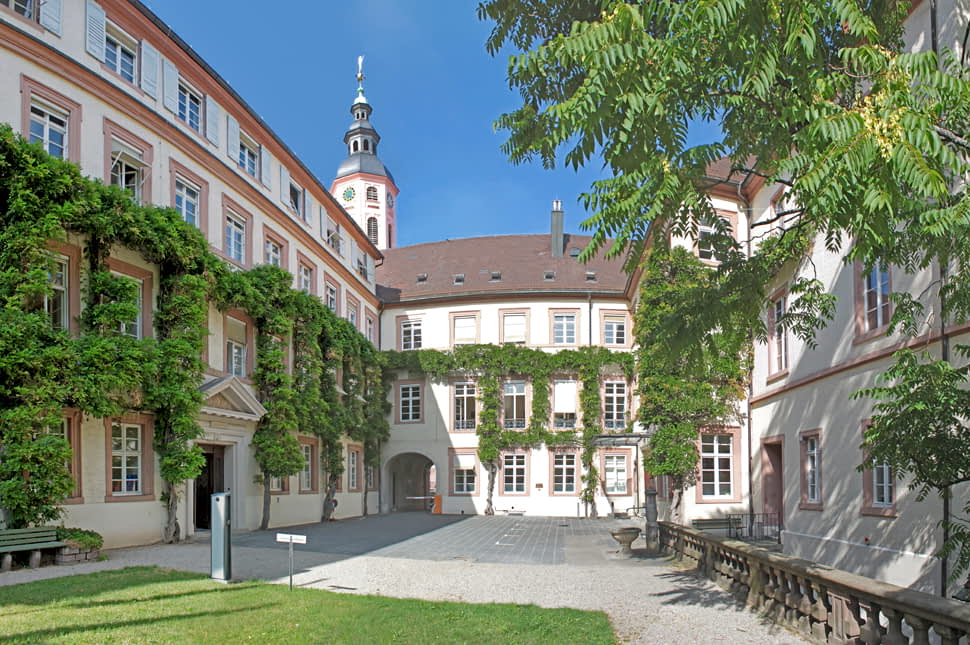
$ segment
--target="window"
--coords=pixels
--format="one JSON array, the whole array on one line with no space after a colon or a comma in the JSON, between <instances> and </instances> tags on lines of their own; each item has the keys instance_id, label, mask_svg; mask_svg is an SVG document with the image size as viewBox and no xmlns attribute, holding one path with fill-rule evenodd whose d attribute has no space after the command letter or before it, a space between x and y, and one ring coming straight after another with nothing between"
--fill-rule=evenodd
<instances>
[{"instance_id":1,"label":"window","mask_svg":"<svg viewBox=\"0 0 970 645\"><path fill-rule=\"evenodd\" d=\"M454 390L455 430L473 430L476 426L476 391L475 384L470 382L463 382L454 384Z\"/></svg>"},{"instance_id":2,"label":"window","mask_svg":"<svg viewBox=\"0 0 970 645\"><path fill-rule=\"evenodd\" d=\"M470 344L475 344L478 340L478 315L464 315L452 314L452 329L453 345Z\"/></svg>"},{"instance_id":3,"label":"window","mask_svg":"<svg viewBox=\"0 0 970 645\"><path fill-rule=\"evenodd\" d=\"M553 385L553 411L554 415L553 422L554 429L572 429L576 427L577 397L577 382L574 380L556 380Z\"/></svg>"},{"instance_id":4,"label":"window","mask_svg":"<svg viewBox=\"0 0 970 645\"><path fill-rule=\"evenodd\" d=\"M522 494L526 493L526 454L507 454L503 456L503 492L506 494Z\"/></svg>"},{"instance_id":5,"label":"window","mask_svg":"<svg viewBox=\"0 0 970 645\"><path fill-rule=\"evenodd\" d=\"M137 315L130 321L121 323L119 330L121 334L127 335L136 339L141 339L143 331L143 295L144 285L143 281L127 276L116 274L114 275L130 280L136 284L136 297Z\"/></svg>"},{"instance_id":6,"label":"window","mask_svg":"<svg viewBox=\"0 0 970 645\"><path fill-rule=\"evenodd\" d=\"M604 315L603 330L604 345L625 345L627 341L626 326L626 319L625 315Z\"/></svg>"},{"instance_id":7,"label":"window","mask_svg":"<svg viewBox=\"0 0 970 645\"><path fill-rule=\"evenodd\" d=\"M707 222L701 222L698 227L697 242L697 254L700 259L705 260L716 260L713 242L716 233L713 227Z\"/></svg>"},{"instance_id":8,"label":"window","mask_svg":"<svg viewBox=\"0 0 970 645\"><path fill-rule=\"evenodd\" d=\"M346 304L347 308L347 319L356 330L358 328L359 312L359 303L356 299L352 298L348 295Z\"/></svg>"},{"instance_id":9,"label":"window","mask_svg":"<svg viewBox=\"0 0 970 645\"><path fill-rule=\"evenodd\" d=\"M476 487L476 474L474 469L459 468L455 470L454 491L455 494L474 494Z\"/></svg>"},{"instance_id":10,"label":"window","mask_svg":"<svg viewBox=\"0 0 970 645\"><path fill-rule=\"evenodd\" d=\"M299 487L301 492L310 492L316 490L316 473L314 447L315 446L311 443L301 441L301 450L304 461L304 465L299 474Z\"/></svg>"},{"instance_id":11,"label":"window","mask_svg":"<svg viewBox=\"0 0 970 645\"><path fill-rule=\"evenodd\" d=\"M864 332L873 331L881 328L889 323L891 310L889 297L890 291L890 277L889 270L883 264L872 269L865 275L863 289L864 321Z\"/></svg>"},{"instance_id":12,"label":"window","mask_svg":"<svg viewBox=\"0 0 970 645\"><path fill-rule=\"evenodd\" d=\"M626 424L626 383L622 381L607 381L604 385L604 427L609 430L615 430L624 428Z\"/></svg>"},{"instance_id":13,"label":"window","mask_svg":"<svg viewBox=\"0 0 970 645\"><path fill-rule=\"evenodd\" d=\"M16 13L28 19L36 19L34 7L36 0L0 0L0 6L8 7Z\"/></svg>"},{"instance_id":14,"label":"window","mask_svg":"<svg viewBox=\"0 0 970 645\"><path fill-rule=\"evenodd\" d=\"M367 234L369 239L374 245L378 245L378 223L376 217L369 217L367 221Z\"/></svg>"},{"instance_id":15,"label":"window","mask_svg":"<svg viewBox=\"0 0 970 645\"><path fill-rule=\"evenodd\" d=\"M347 452L348 456L348 491L360 490L359 468L360 462L360 452L358 448L350 447Z\"/></svg>"},{"instance_id":16,"label":"window","mask_svg":"<svg viewBox=\"0 0 970 645\"><path fill-rule=\"evenodd\" d=\"M314 281L313 278L314 269L304 263L299 263L298 276L298 281L299 289L307 293L311 293L314 291L313 286Z\"/></svg>"},{"instance_id":17,"label":"window","mask_svg":"<svg viewBox=\"0 0 970 645\"><path fill-rule=\"evenodd\" d=\"M527 314L524 312L508 312L502 314L502 342L507 343L512 343L523 344L527 342Z\"/></svg>"},{"instance_id":18,"label":"window","mask_svg":"<svg viewBox=\"0 0 970 645\"><path fill-rule=\"evenodd\" d=\"M378 190L375 186L370 186L366 188L366 199L369 201L378 201Z\"/></svg>"},{"instance_id":19,"label":"window","mask_svg":"<svg viewBox=\"0 0 970 645\"><path fill-rule=\"evenodd\" d=\"M564 453L558 452L553 454L553 494L572 494L577 492L577 459L575 453Z\"/></svg>"},{"instance_id":20,"label":"window","mask_svg":"<svg viewBox=\"0 0 970 645\"><path fill-rule=\"evenodd\" d=\"M69 114L52 106L35 100L30 103L29 133L28 138L29 143L39 143L48 154L55 157L65 159L68 155L68 130Z\"/></svg>"},{"instance_id":21,"label":"window","mask_svg":"<svg viewBox=\"0 0 970 645\"><path fill-rule=\"evenodd\" d=\"M266 240L264 244L264 264L280 267L282 264L282 246L273 240Z\"/></svg>"},{"instance_id":22,"label":"window","mask_svg":"<svg viewBox=\"0 0 970 645\"><path fill-rule=\"evenodd\" d=\"M305 220L304 203L304 192L302 188L291 182L289 186L288 207L296 214Z\"/></svg>"},{"instance_id":23,"label":"window","mask_svg":"<svg viewBox=\"0 0 970 645\"><path fill-rule=\"evenodd\" d=\"M67 330L69 323L69 311L68 288L69 262L67 258L55 257L48 274L51 293L44 295L44 308L52 327L57 330Z\"/></svg>"},{"instance_id":24,"label":"window","mask_svg":"<svg viewBox=\"0 0 970 645\"><path fill-rule=\"evenodd\" d=\"M288 491L288 478L281 477L277 476L271 476L269 481L270 485L270 491L280 493Z\"/></svg>"},{"instance_id":25,"label":"window","mask_svg":"<svg viewBox=\"0 0 970 645\"><path fill-rule=\"evenodd\" d=\"M144 165L132 163L130 159L120 156L112 164L110 176L110 185L117 186L130 193L134 202L139 203L141 199L142 171Z\"/></svg>"},{"instance_id":26,"label":"window","mask_svg":"<svg viewBox=\"0 0 970 645\"><path fill-rule=\"evenodd\" d=\"M178 104L176 117L197 132L201 131L201 98L199 94L181 82L178 85Z\"/></svg>"},{"instance_id":27,"label":"window","mask_svg":"<svg viewBox=\"0 0 970 645\"><path fill-rule=\"evenodd\" d=\"M111 427L111 491L113 495L142 495L143 484L142 473L142 426L136 424L122 423L113 423Z\"/></svg>"},{"instance_id":28,"label":"window","mask_svg":"<svg viewBox=\"0 0 970 645\"><path fill-rule=\"evenodd\" d=\"M553 344L576 344L577 329L575 313L553 313Z\"/></svg>"},{"instance_id":29,"label":"window","mask_svg":"<svg viewBox=\"0 0 970 645\"><path fill-rule=\"evenodd\" d=\"M504 386L503 427L507 429L524 429L526 426L526 389L525 381L505 381Z\"/></svg>"},{"instance_id":30,"label":"window","mask_svg":"<svg viewBox=\"0 0 970 645\"><path fill-rule=\"evenodd\" d=\"M627 475L627 462L626 455L620 454L606 454L604 457L604 468L605 488L606 494L616 494L623 495L628 494Z\"/></svg>"},{"instance_id":31,"label":"window","mask_svg":"<svg viewBox=\"0 0 970 645\"><path fill-rule=\"evenodd\" d=\"M732 434L702 434L701 443L701 467L702 497L733 497L732 477L733 469L733 457L732 452L733 438Z\"/></svg>"},{"instance_id":32,"label":"window","mask_svg":"<svg viewBox=\"0 0 970 645\"><path fill-rule=\"evenodd\" d=\"M239 168L254 178L257 177L257 169L259 165L259 146L253 141L242 133L240 133L238 156L237 161Z\"/></svg>"},{"instance_id":33,"label":"window","mask_svg":"<svg viewBox=\"0 0 970 645\"><path fill-rule=\"evenodd\" d=\"M417 422L421 420L421 386L416 384L400 385L399 412L401 422Z\"/></svg>"},{"instance_id":34,"label":"window","mask_svg":"<svg viewBox=\"0 0 970 645\"><path fill-rule=\"evenodd\" d=\"M373 343L375 342L375 323L374 319L368 316L365 322L365 336L367 340Z\"/></svg>"},{"instance_id":35,"label":"window","mask_svg":"<svg viewBox=\"0 0 970 645\"><path fill-rule=\"evenodd\" d=\"M340 227L331 219L327 217L326 232L326 240L328 245L340 255L342 255L341 246L341 240Z\"/></svg>"},{"instance_id":36,"label":"window","mask_svg":"<svg viewBox=\"0 0 970 645\"><path fill-rule=\"evenodd\" d=\"M800 509L821 510L821 482L820 478L821 462L820 436L818 430L801 434L800 446L802 462L801 487L801 500Z\"/></svg>"},{"instance_id":37,"label":"window","mask_svg":"<svg viewBox=\"0 0 970 645\"><path fill-rule=\"evenodd\" d=\"M894 478L891 466L884 463L876 466L872 469L871 474L873 482L872 506L879 508L892 508L894 504Z\"/></svg>"},{"instance_id":38,"label":"window","mask_svg":"<svg viewBox=\"0 0 970 645\"><path fill-rule=\"evenodd\" d=\"M328 282L326 285L326 296L325 301L328 308L336 314L338 310L338 290L336 286Z\"/></svg>"},{"instance_id":39,"label":"window","mask_svg":"<svg viewBox=\"0 0 970 645\"><path fill-rule=\"evenodd\" d=\"M239 219L233 214L226 215L225 236L225 248L227 256L235 262L241 265L245 264L246 228L245 222Z\"/></svg>"},{"instance_id":40,"label":"window","mask_svg":"<svg viewBox=\"0 0 970 645\"><path fill-rule=\"evenodd\" d=\"M199 227L199 201L200 193L199 189L185 182L180 179L176 179L175 186L175 208L181 215L184 221L194 226Z\"/></svg>"},{"instance_id":41,"label":"window","mask_svg":"<svg viewBox=\"0 0 970 645\"><path fill-rule=\"evenodd\" d=\"M770 364L769 373L774 374L782 372L788 368L788 352L787 335L784 323L784 316L786 312L786 297L783 293L770 302L768 326L769 338L768 352Z\"/></svg>"},{"instance_id":42,"label":"window","mask_svg":"<svg viewBox=\"0 0 970 645\"><path fill-rule=\"evenodd\" d=\"M400 324L400 344L401 350L413 350L422 348L422 332L420 320L402 320Z\"/></svg>"},{"instance_id":43,"label":"window","mask_svg":"<svg viewBox=\"0 0 970 645\"><path fill-rule=\"evenodd\" d=\"M135 51L137 47L130 39L122 36L111 29L111 33L106 33L105 39L104 60L105 65L129 83L135 83L135 72L137 68Z\"/></svg>"},{"instance_id":44,"label":"window","mask_svg":"<svg viewBox=\"0 0 970 645\"><path fill-rule=\"evenodd\" d=\"M247 351L248 329L246 323L231 317L226 316L225 321L226 351L226 371L229 375L242 378L248 376L248 360Z\"/></svg>"}]
</instances>

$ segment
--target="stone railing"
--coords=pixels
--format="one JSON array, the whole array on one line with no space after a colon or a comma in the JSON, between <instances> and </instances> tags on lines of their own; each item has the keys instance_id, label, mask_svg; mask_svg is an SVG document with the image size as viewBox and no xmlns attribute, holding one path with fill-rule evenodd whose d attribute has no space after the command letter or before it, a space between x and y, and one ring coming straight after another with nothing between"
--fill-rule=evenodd
<instances>
[{"instance_id":1,"label":"stone railing","mask_svg":"<svg viewBox=\"0 0 970 645\"><path fill-rule=\"evenodd\" d=\"M697 568L722 587L744 600L749 607L800 632L815 642L877 645L928 645L932 642L944 645L970 645L970 605L907 589L759 548L742 542L707 534L671 523L660 522L659 541L662 549L696 564Z\"/></svg>"}]
</instances>

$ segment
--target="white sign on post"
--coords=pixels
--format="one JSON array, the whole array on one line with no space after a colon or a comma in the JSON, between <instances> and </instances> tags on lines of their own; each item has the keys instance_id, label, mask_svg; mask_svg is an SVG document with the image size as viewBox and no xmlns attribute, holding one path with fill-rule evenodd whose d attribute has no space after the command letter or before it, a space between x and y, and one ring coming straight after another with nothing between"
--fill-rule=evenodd
<instances>
[{"instance_id":1,"label":"white sign on post","mask_svg":"<svg viewBox=\"0 0 970 645\"><path fill-rule=\"evenodd\" d=\"M293 588L293 571L294 567L293 554L293 544L306 544L308 538L304 535L277 533L276 536L276 541L279 543L287 543L289 552L289 586L291 591Z\"/></svg>"},{"instance_id":2,"label":"white sign on post","mask_svg":"<svg viewBox=\"0 0 970 645\"><path fill-rule=\"evenodd\" d=\"M289 534L281 533L276 533L276 541L280 543L307 544L307 537L304 535Z\"/></svg>"}]
</instances>

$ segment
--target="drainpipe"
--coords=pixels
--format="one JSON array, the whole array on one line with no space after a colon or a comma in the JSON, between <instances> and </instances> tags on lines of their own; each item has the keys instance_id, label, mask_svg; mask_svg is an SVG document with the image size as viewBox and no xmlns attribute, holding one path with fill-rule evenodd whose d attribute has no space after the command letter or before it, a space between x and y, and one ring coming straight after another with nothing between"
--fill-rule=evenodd
<instances>
[{"instance_id":1,"label":"drainpipe","mask_svg":"<svg viewBox=\"0 0 970 645\"><path fill-rule=\"evenodd\" d=\"M592 299L591 292L587 292L588 318L588 346L592 347L592 325L593 321L592 310Z\"/></svg>"},{"instance_id":2,"label":"drainpipe","mask_svg":"<svg viewBox=\"0 0 970 645\"><path fill-rule=\"evenodd\" d=\"M754 468L754 457L752 447L752 408L751 401L753 394L753 365L748 369L746 405L747 443L748 459L748 495L749 523L753 523L755 510L753 492ZM747 234L745 243L746 247L746 257L751 258L751 229L750 222L752 215L750 202L744 195L742 191L742 183L738 182L736 190L739 202L743 205L746 221L746 228ZM754 338L749 331L749 342Z\"/></svg>"},{"instance_id":3,"label":"drainpipe","mask_svg":"<svg viewBox=\"0 0 970 645\"><path fill-rule=\"evenodd\" d=\"M940 281L941 285L940 300L940 330L941 360L949 363L950 357L949 337L946 328L946 304L942 289L948 279L948 256L940 265ZM949 541L950 537L949 523L951 514L950 505L951 491L949 485L941 491L942 499L942 539L944 544ZM937 0L929 0L929 8L931 49L935 55L939 56L938 30L937 19ZM947 592L949 572L948 557L944 556L941 561L940 596L947 598Z\"/></svg>"}]
</instances>

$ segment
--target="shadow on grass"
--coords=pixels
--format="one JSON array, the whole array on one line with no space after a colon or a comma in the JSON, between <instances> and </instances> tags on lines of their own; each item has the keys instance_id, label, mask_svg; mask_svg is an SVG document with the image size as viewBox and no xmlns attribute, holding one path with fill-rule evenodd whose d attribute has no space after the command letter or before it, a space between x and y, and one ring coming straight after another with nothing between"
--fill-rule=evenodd
<instances>
[{"instance_id":1,"label":"shadow on grass","mask_svg":"<svg viewBox=\"0 0 970 645\"><path fill-rule=\"evenodd\" d=\"M6 605L48 605L54 602L68 598L89 597L95 594L109 593L151 584L206 579L205 575L156 567L127 567L127 568L55 578L0 587L0 615L4 615L2 609ZM98 605L98 601L90 601L90 605ZM24 613L22 609L17 613Z\"/></svg>"},{"instance_id":2,"label":"shadow on grass","mask_svg":"<svg viewBox=\"0 0 970 645\"><path fill-rule=\"evenodd\" d=\"M264 608L264 605L252 605L254 606L240 607L231 609L172 614L147 618L67 627L53 627L45 629L22 632L7 633L6 638L43 642L45 638L110 629L121 629L153 624L197 618L219 616L259 610Z\"/></svg>"}]
</instances>

